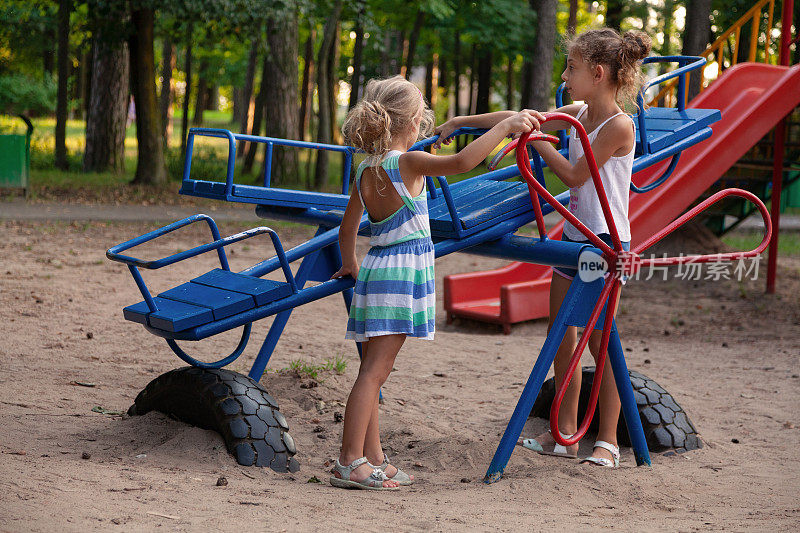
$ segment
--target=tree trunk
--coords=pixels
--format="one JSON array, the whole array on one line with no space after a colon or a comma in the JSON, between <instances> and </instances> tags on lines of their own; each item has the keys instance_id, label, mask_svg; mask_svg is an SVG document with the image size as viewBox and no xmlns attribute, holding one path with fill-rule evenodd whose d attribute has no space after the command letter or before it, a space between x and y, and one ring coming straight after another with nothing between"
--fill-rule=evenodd
<instances>
[{"instance_id":1,"label":"tree trunk","mask_svg":"<svg viewBox=\"0 0 800 533\"><path fill-rule=\"evenodd\" d=\"M506 72L506 86L507 90L506 95L506 106L508 110L514 109L514 57L510 56L508 58Z\"/></svg>"},{"instance_id":2,"label":"tree trunk","mask_svg":"<svg viewBox=\"0 0 800 533\"><path fill-rule=\"evenodd\" d=\"M98 172L109 170L119 173L124 172L124 147L129 91L129 60L127 43L123 41L112 41L108 31L99 29L94 39L90 105L87 115L86 130L86 143L82 170Z\"/></svg>"},{"instance_id":3,"label":"tree trunk","mask_svg":"<svg viewBox=\"0 0 800 533\"><path fill-rule=\"evenodd\" d=\"M364 31L362 23L362 19L364 12L364 7L365 3L359 0L358 4L359 6L354 31L356 35L355 39L352 65L353 69L350 86L350 94L348 106L348 110L353 108L358 101L360 95L361 81L362 58L364 43Z\"/></svg>"},{"instance_id":4,"label":"tree trunk","mask_svg":"<svg viewBox=\"0 0 800 533\"><path fill-rule=\"evenodd\" d=\"M532 94L531 107L536 110L544 112L550 108L550 100L552 92L553 64L555 49L557 0L531 0L531 6L536 10L538 17L538 28L534 44L536 52L532 59L532 68L534 73L540 73L532 77Z\"/></svg>"},{"instance_id":5,"label":"tree trunk","mask_svg":"<svg viewBox=\"0 0 800 533\"><path fill-rule=\"evenodd\" d=\"M567 27L567 31L569 36L575 35L576 31L577 22L578 4L578 0L569 0L569 11Z\"/></svg>"},{"instance_id":6,"label":"tree trunk","mask_svg":"<svg viewBox=\"0 0 800 533\"><path fill-rule=\"evenodd\" d=\"M477 81L478 85L476 100L476 114L481 114L489 112L489 101L491 90L491 85L492 77L491 73L492 63L492 55L491 50L487 48L480 51L478 62L478 77Z\"/></svg>"},{"instance_id":7,"label":"tree trunk","mask_svg":"<svg viewBox=\"0 0 800 533\"><path fill-rule=\"evenodd\" d=\"M476 55L477 45L473 44L471 53L470 62L469 92L468 110L466 114L476 114L475 99L475 83L477 68L476 61L477 57Z\"/></svg>"},{"instance_id":8,"label":"tree trunk","mask_svg":"<svg viewBox=\"0 0 800 533\"><path fill-rule=\"evenodd\" d=\"M184 96L182 106L181 133L181 160L185 159L188 130L188 116L191 92L192 72L192 45L193 23L190 21L187 28L184 73L185 71L185 85Z\"/></svg>"},{"instance_id":9,"label":"tree trunk","mask_svg":"<svg viewBox=\"0 0 800 533\"><path fill-rule=\"evenodd\" d=\"M259 39L254 39L249 54L244 87L241 97L241 106L239 114L240 124L240 131L244 133L251 133L253 114L253 95L255 75L258 57ZM244 143L239 143L239 157L243 152Z\"/></svg>"},{"instance_id":10,"label":"tree trunk","mask_svg":"<svg viewBox=\"0 0 800 533\"><path fill-rule=\"evenodd\" d=\"M331 142L336 143L340 142L340 133L337 129L337 119L339 86L338 67L340 63L341 49L340 43L341 23L339 19L334 31L333 49L331 54L329 54L327 64L329 84L329 90L328 95L330 115L331 133Z\"/></svg>"},{"instance_id":11,"label":"tree trunk","mask_svg":"<svg viewBox=\"0 0 800 533\"><path fill-rule=\"evenodd\" d=\"M207 92L207 83L205 71L207 70L207 60L201 60L198 71L198 84L195 103L195 108L192 120L192 124L195 126L201 126L203 119L203 113L206 108Z\"/></svg>"},{"instance_id":12,"label":"tree trunk","mask_svg":"<svg viewBox=\"0 0 800 533\"><path fill-rule=\"evenodd\" d=\"M54 50L50 49L43 52L43 68L44 74L48 75L52 75L55 68L55 57L56 55ZM56 41L58 37L56 31L55 33L52 29L45 32L46 37L51 41Z\"/></svg>"},{"instance_id":13,"label":"tree trunk","mask_svg":"<svg viewBox=\"0 0 800 533\"><path fill-rule=\"evenodd\" d=\"M269 68L269 57L270 51L267 51L262 62L262 73L259 87L259 91L255 99L251 134L257 136L261 136L262 122L264 116L268 91L266 85L268 82L267 72ZM260 143L250 142L247 145L242 173L251 173Z\"/></svg>"},{"instance_id":14,"label":"tree trunk","mask_svg":"<svg viewBox=\"0 0 800 533\"><path fill-rule=\"evenodd\" d=\"M454 116L458 116L462 113L461 94L461 45L460 32L456 29L454 36L453 68L454 99ZM461 139L460 136L456 138L456 151L460 151L461 145Z\"/></svg>"},{"instance_id":15,"label":"tree trunk","mask_svg":"<svg viewBox=\"0 0 800 533\"><path fill-rule=\"evenodd\" d=\"M624 17L623 14L624 5L623 0L607 0L606 5L607 9L606 10L605 25L610 28L614 29L619 32L621 29L621 23Z\"/></svg>"},{"instance_id":16,"label":"tree trunk","mask_svg":"<svg viewBox=\"0 0 800 533\"><path fill-rule=\"evenodd\" d=\"M162 58L161 89L159 99L159 107L162 129L162 135L164 142L164 149L168 148L169 143L169 139L172 133L172 127L171 123L172 113L172 72L175 66L175 52L171 37L165 37L162 47Z\"/></svg>"},{"instance_id":17,"label":"tree trunk","mask_svg":"<svg viewBox=\"0 0 800 533\"><path fill-rule=\"evenodd\" d=\"M154 13L152 9L133 9L130 14L134 29L129 39L131 83L136 109L137 141L138 150L137 167L133 183L158 184L166 182L167 176L163 148L163 143L155 84L155 66L153 45Z\"/></svg>"},{"instance_id":18,"label":"tree trunk","mask_svg":"<svg viewBox=\"0 0 800 533\"><path fill-rule=\"evenodd\" d=\"M304 66L302 78L301 95L299 115L299 140L305 140L306 134L309 130L309 125L312 108L311 104L313 99L314 75L314 59L313 55L314 44L316 40L316 31L312 26L308 37L304 46Z\"/></svg>"},{"instance_id":19,"label":"tree trunk","mask_svg":"<svg viewBox=\"0 0 800 533\"><path fill-rule=\"evenodd\" d=\"M323 31L323 37L318 56L317 82L319 106L317 142L324 143L331 143L333 124L331 119L333 112L329 95L333 93L331 86L333 82L330 76L330 60L334 53L335 42L338 38L337 30L342 6L342 0L337 0L332 11L325 24ZM317 159L315 169L315 185L318 190L324 189L328 184L329 179L328 172L328 152L320 149L317 153Z\"/></svg>"},{"instance_id":20,"label":"tree trunk","mask_svg":"<svg viewBox=\"0 0 800 533\"><path fill-rule=\"evenodd\" d=\"M438 86L438 73L435 72L436 68L436 64L438 61L438 55L433 53L433 57L426 62L425 67L424 94L426 101L428 101L432 110L435 106L435 97L437 93L436 87Z\"/></svg>"},{"instance_id":21,"label":"tree trunk","mask_svg":"<svg viewBox=\"0 0 800 533\"><path fill-rule=\"evenodd\" d=\"M408 40L407 46L404 46L404 51L406 51L406 56L404 59L404 64L400 74L409 79L413 67L416 49L418 42L420 33L424 23L426 15L427 14L420 9L417 13L413 27Z\"/></svg>"},{"instance_id":22,"label":"tree trunk","mask_svg":"<svg viewBox=\"0 0 800 533\"><path fill-rule=\"evenodd\" d=\"M89 71L88 64L87 66L89 53L84 51L80 58L79 67L77 72L75 88L75 99L79 100L81 104L77 109L75 118L80 119L85 119L85 105L87 100L85 91L86 85L86 76Z\"/></svg>"},{"instance_id":23,"label":"tree trunk","mask_svg":"<svg viewBox=\"0 0 800 533\"><path fill-rule=\"evenodd\" d=\"M710 30L710 22L711 0L688 0L686 12L686 26L684 32L683 41L682 54L694 56L698 55L705 50L709 43ZM687 88L688 94L688 101L701 92L702 74L698 71L696 71L690 74L689 84Z\"/></svg>"},{"instance_id":24,"label":"tree trunk","mask_svg":"<svg viewBox=\"0 0 800 533\"><path fill-rule=\"evenodd\" d=\"M55 137L55 167L66 171L68 167L66 145L66 124L68 116L68 87L69 65L69 47L70 13L72 9L72 0L59 0L58 19L58 49L57 53L58 77Z\"/></svg>"},{"instance_id":25,"label":"tree trunk","mask_svg":"<svg viewBox=\"0 0 800 533\"><path fill-rule=\"evenodd\" d=\"M297 76L298 54L298 23L296 11L282 15L280 21L271 18L267 23L267 29L269 68L265 68L263 75L266 80L267 93L266 100L269 104L266 108L266 136L271 137L289 139L298 139L298 120L297 107L298 97ZM273 150L272 163L272 186L284 183L296 183L298 176L298 153L296 148L275 146Z\"/></svg>"},{"instance_id":26,"label":"tree trunk","mask_svg":"<svg viewBox=\"0 0 800 533\"><path fill-rule=\"evenodd\" d=\"M205 101L205 111L219 111L219 85L213 85L207 88L207 95Z\"/></svg>"},{"instance_id":27,"label":"tree trunk","mask_svg":"<svg viewBox=\"0 0 800 533\"><path fill-rule=\"evenodd\" d=\"M92 65L94 60L93 51L93 46L90 46L84 57L82 64L82 78L84 79L81 96L83 113L83 116L88 118L90 104L91 94Z\"/></svg>"}]
</instances>

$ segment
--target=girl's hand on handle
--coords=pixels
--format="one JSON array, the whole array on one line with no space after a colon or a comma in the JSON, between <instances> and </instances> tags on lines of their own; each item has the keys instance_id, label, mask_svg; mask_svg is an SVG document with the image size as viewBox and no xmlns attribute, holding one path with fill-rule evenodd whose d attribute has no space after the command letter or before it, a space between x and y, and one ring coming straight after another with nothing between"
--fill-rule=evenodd
<instances>
[{"instance_id":1,"label":"girl's hand on handle","mask_svg":"<svg viewBox=\"0 0 800 533\"><path fill-rule=\"evenodd\" d=\"M432 146L437 149L441 148L442 144L449 145L453 139L450 135L457 129L460 127L457 123L459 117L455 117L434 128L434 133L439 135L438 140Z\"/></svg>"},{"instance_id":2,"label":"girl's hand on handle","mask_svg":"<svg viewBox=\"0 0 800 533\"><path fill-rule=\"evenodd\" d=\"M355 264L351 265L344 265L335 273L331 277L331 279L336 279L344 277L350 275L353 279L357 279L359 268L359 264Z\"/></svg>"},{"instance_id":3,"label":"girl's hand on handle","mask_svg":"<svg viewBox=\"0 0 800 533\"><path fill-rule=\"evenodd\" d=\"M520 133L524 133L540 129L540 120L545 119L541 114L535 111L523 110L504 120L503 123L508 129L508 134Z\"/></svg>"}]
</instances>

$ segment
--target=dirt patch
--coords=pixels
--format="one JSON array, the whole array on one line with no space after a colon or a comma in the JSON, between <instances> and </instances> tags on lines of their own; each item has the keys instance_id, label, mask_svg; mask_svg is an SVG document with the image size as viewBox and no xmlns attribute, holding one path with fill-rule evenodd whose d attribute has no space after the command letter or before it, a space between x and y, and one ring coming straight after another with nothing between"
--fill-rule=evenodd
<instances>
[{"instance_id":1,"label":"dirt patch","mask_svg":"<svg viewBox=\"0 0 800 533\"><path fill-rule=\"evenodd\" d=\"M151 224L0 223L0 410L0 531L105 530L121 526L126 530L309 529L493 530L566 528L582 530L609 528L630 530L787 529L800 521L795 494L800 485L800 468L795 458L800 439L797 405L800 400L800 260L780 261L777 295L764 295L765 260L756 280L631 279L624 291L618 323L629 366L658 381L684 407L703 436L705 448L680 455L654 455L652 468L635 468L631 451L624 449L622 469L608 471L515 450L503 481L488 487L480 483L546 334L545 320L516 325L508 337L497 327L463 321L446 326L440 300L435 342L408 340L383 391L382 434L387 452L420 481L395 495L348 492L329 487L326 463L337 455L342 424L337 421L357 370L356 350L343 339L345 315L341 299L335 296L295 309L262 382L279 402L297 445L301 470L292 476L236 465L216 433L193 428L157 413L135 418L113 414L127 409L138 392L154 377L181 364L162 341L122 317L121 307L142 300L126 268L104 258L106 248L154 228ZM213 255L188 264L145 275L157 293L214 267ZM301 388L309 380L281 370L297 359L316 364L338 355L349 361L344 374L324 372L314 388ZM207 240L206 229L190 228L141 251L146 258L169 254ZM505 262L457 253L437 260L437 276L499 266ZM239 338L236 331L186 347L206 359L229 351ZM260 261L271 249L265 240L236 247L231 257L234 270ZM246 373L271 321L256 324L250 347L231 369ZM312 235L308 229L282 231L285 246L295 245ZM709 252L708 242L695 251L678 238L663 245L672 252ZM523 434L534 435L546 422L532 418ZM241 230L241 224L224 224L223 234ZM588 453L589 437L582 444L581 455ZM220 475L228 480L227 486L216 486ZM307 483L314 476L324 483Z\"/></svg>"}]
</instances>

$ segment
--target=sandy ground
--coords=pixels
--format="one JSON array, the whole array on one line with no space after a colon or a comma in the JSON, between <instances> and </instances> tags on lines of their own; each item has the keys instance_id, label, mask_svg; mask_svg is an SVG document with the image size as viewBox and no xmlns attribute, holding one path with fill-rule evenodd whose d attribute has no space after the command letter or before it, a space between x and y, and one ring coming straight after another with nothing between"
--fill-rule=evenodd
<instances>
[{"instance_id":1,"label":"sandy ground","mask_svg":"<svg viewBox=\"0 0 800 533\"><path fill-rule=\"evenodd\" d=\"M481 480L545 336L545 321L517 325L507 337L496 327L461 321L447 326L440 305L435 342L408 340L384 389L382 432L385 447L398 464L416 475L419 483L396 493L372 493L336 490L328 485L325 463L338 453L341 424L335 422L358 368L354 347L343 340L345 316L341 299L333 297L296 309L261 383L278 399L296 440L301 471L291 476L235 464L217 433L194 428L157 413L134 417L92 412L94 406L124 412L150 379L181 364L162 341L122 318L121 307L142 300L126 268L104 259L105 248L156 227L145 223L68 223L0 222L0 430L0 531L63 531L352 530L543 530L558 526L574 530L682 531L703 530L793 530L800 524L798 446L800 442L800 261L782 260L777 295L764 296L763 267L758 281L631 281L624 292L618 321L629 366L658 381L684 407L702 435L705 447L684 454L654 455L652 468L634 466L631 450L624 450L622 468L613 472L516 449L502 482L486 486ZM345 374L323 373L316 388L300 388L307 381L283 370L295 359L318 364L338 354L348 359ZM147 276L157 292L212 268L213 257ZM499 266L503 261L458 254L437 261L437 276ZM141 252L150 258L188 248L207 236L201 229L184 231ZM242 268L261 259L269 245L263 241L236 248L232 267ZM250 347L231 368L246 373L270 322L257 323ZM227 353L236 341L232 332L190 347L201 354ZM308 236L307 229L282 228L285 244L296 244ZM531 418L523 434L534 435L545 426L545 421ZM225 223L224 234L242 229L242 223ZM228 480L227 486L215 486L220 475ZM586 437L581 454L589 451ZM313 475L324 483L309 483Z\"/></svg>"}]
</instances>

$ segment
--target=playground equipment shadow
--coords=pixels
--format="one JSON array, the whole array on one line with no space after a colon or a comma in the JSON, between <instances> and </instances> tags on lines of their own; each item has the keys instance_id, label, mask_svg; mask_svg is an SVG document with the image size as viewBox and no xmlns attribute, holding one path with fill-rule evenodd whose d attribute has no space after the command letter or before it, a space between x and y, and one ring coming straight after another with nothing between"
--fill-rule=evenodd
<instances>
[{"instance_id":1,"label":"playground equipment shadow","mask_svg":"<svg viewBox=\"0 0 800 533\"><path fill-rule=\"evenodd\" d=\"M0 220L0 325L0 426L0 530L43 531L57 526L64 531L177 529L360 530L497 530L566 528L654 531L721 528L740 530L786 529L800 519L795 500L800 468L794 459L800 439L797 405L800 400L800 301L800 260L781 258L777 296L763 295L763 276L755 281L630 281L623 293L619 321L629 366L660 382L687 411L704 438L705 448L679 455L653 455L653 468L634 468L630 450L624 450L622 469L609 471L517 450L504 480L489 487L479 482L545 336L546 324L541 320L517 326L511 336L503 336L498 327L464 321L446 326L440 304L436 342L408 341L384 390L382 433L387 452L420 481L397 494L367 494L330 488L325 463L337 454L342 423L335 422L357 370L357 358L343 336L344 312L338 296L297 308L261 383L277 398L296 442L301 470L292 476L235 464L217 433L196 429L154 412L143 417L120 417L146 382L179 364L162 340L121 318L120 309L138 296L124 266L103 260L107 246L155 228L158 223L62 223ZM298 359L317 364L341 354L349 361L344 374L324 373L316 382L280 370ZM455 253L437 261L437 281L449 273L496 267L504 261ZM207 236L201 228L187 230L168 242L153 242L153 256L189 248ZM266 243L236 247L231 261L247 265L262 257ZM170 288L195 272L167 268L153 279L156 286ZM202 341L198 351L228 350L236 331ZM531 437L544 428L544 420L530 419L522 435ZM255 354L250 349L232 368L245 372ZM300 227L286 239L288 246L309 238ZM693 252L688 236L670 251ZM210 269L214 256L193 266L198 274ZM253 329L257 347L266 324ZM227 478L228 486L216 486L219 476ZM223 234L237 222L223 223ZM587 454L591 435L580 451Z\"/></svg>"}]
</instances>

